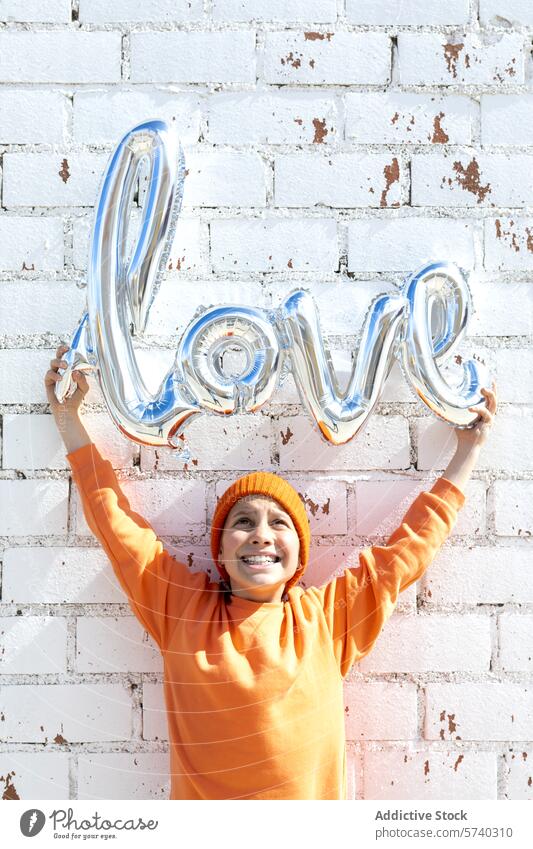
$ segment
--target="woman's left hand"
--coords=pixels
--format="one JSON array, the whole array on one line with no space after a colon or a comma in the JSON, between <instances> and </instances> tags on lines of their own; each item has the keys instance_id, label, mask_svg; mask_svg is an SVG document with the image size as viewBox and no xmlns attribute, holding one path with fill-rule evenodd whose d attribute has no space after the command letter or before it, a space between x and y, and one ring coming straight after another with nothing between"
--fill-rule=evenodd
<instances>
[{"instance_id":1,"label":"woman's left hand","mask_svg":"<svg viewBox=\"0 0 533 849\"><path fill-rule=\"evenodd\" d=\"M482 388L481 392L485 397L486 401L485 405L479 405L468 409L479 414L479 419L473 427L469 428L456 428L457 442L457 447L469 450L474 447L481 447L487 440L493 423L497 408L496 384L493 380L492 385L492 389Z\"/></svg>"}]
</instances>

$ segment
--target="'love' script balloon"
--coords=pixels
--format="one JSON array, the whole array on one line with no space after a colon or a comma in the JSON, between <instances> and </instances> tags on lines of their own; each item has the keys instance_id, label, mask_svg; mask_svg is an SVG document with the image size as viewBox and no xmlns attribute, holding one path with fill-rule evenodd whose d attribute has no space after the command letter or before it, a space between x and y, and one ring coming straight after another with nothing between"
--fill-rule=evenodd
<instances>
[{"instance_id":1,"label":"'love' script balloon","mask_svg":"<svg viewBox=\"0 0 533 849\"><path fill-rule=\"evenodd\" d=\"M273 394L283 367L291 369L303 403L328 443L342 445L357 435L374 409L395 360L399 360L405 377L418 397L438 417L458 427L470 427L478 416L467 408L485 402L479 390L491 381L481 362L463 359L451 384L441 369L464 337L473 303L465 276L455 265L442 261L431 262L410 276L396 294L382 294L373 300L365 317L348 384L341 393L320 326L316 306L310 293L302 289L291 292L275 311L236 305L213 306L192 320L179 341L175 361L155 394L147 391L134 349L132 333L142 335L164 272L182 200L185 172L184 157L174 128L162 121L148 121L135 127L123 137L107 164L97 205L89 259L87 308L74 334L55 393L61 402L75 387L71 377L73 370L96 370L108 409L120 431L135 442L149 445L179 447L178 438L191 418L206 412L222 415L257 411ZM148 170L148 186L136 242L127 250L134 194L141 169ZM227 375L222 365L225 350L238 346L245 360L238 374Z\"/></svg>"}]
</instances>

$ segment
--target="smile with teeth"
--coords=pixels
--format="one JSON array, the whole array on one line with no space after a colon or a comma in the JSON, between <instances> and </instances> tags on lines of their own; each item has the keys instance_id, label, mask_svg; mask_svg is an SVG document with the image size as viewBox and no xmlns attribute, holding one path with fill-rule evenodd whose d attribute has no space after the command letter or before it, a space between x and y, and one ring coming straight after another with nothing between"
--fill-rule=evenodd
<instances>
[{"instance_id":1,"label":"smile with teeth","mask_svg":"<svg viewBox=\"0 0 533 849\"><path fill-rule=\"evenodd\" d=\"M269 565L279 562L280 558L274 555L250 555L252 556L241 557L240 559L247 565L253 567L258 567L262 566Z\"/></svg>"}]
</instances>

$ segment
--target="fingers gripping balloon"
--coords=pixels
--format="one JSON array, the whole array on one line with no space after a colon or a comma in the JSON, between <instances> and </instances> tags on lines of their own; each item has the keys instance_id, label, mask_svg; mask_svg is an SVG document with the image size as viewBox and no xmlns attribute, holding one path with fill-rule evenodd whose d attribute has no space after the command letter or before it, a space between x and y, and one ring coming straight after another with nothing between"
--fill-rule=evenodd
<instances>
[{"instance_id":1,"label":"fingers gripping balloon","mask_svg":"<svg viewBox=\"0 0 533 849\"><path fill-rule=\"evenodd\" d=\"M480 389L490 381L482 364L465 360L453 385L440 371L465 334L473 303L466 280L456 265L435 261L411 275L397 294L384 294L375 298L366 314L347 388L341 392L320 328L318 313L311 294L304 290L293 291L273 312L237 305L211 307L193 320L180 338L174 363L154 395L147 390L135 353L132 337L142 335L166 265L182 200L185 172L184 157L174 128L162 121L148 121L125 134L110 159L102 183L95 218L89 260L87 306L65 358L68 364L55 388L60 402L76 387L71 378L72 370L96 370L111 417L124 436L146 445L178 447L177 439L192 418L206 411L221 415L256 411L273 395L283 366L291 369L302 400L326 441L340 445L355 437L371 415L396 358L400 361L405 377L418 397L437 416L461 428L473 425L478 416L467 408L484 402ZM134 191L142 168L148 169L148 188L136 243L128 251L128 232L132 220ZM239 372L228 376L220 364L226 350L238 346L246 360Z\"/></svg>"}]
</instances>

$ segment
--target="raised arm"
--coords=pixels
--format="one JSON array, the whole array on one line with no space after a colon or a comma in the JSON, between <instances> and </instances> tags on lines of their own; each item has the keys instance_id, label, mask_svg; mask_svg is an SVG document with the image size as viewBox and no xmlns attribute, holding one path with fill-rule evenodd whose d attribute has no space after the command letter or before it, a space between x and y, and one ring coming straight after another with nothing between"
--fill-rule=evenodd
<instances>
[{"instance_id":1,"label":"raised arm","mask_svg":"<svg viewBox=\"0 0 533 849\"><path fill-rule=\"evenodd\" d=\"M402 522L383 546L376 545L361 551L358 568L345 569L343 576L334 579L314 592L318 595L333 642L334 652L343 678L354 663L358 662L371 650L379 635L383 626L394 610L399 594L419 578L427 568L454 526L458 511L464 503L464 495L455 485L441 477L429 491L419 494L407 512Z\"/></svg>"},{"instance_id":2,"label":"raised arm","mask_svg":"<svg viewBox=\"0 0 533 849\"><path fill-rule=\"evenodd\" d=\"M62 406L57 403L53 389L55 378L48 376L55 373L61 361L57 358L51 362L51 369L45 380L51 409L68 452L67 456L79 491L87 523L108 555L116 575L129 600L131 608L145 629L149 632L162 650L167 645L169 636L193 593L201 592L209 586L206 573L192 574L186 566L178 562L166 551L149 523L131 509L129 502L121 489L111 464L103 459L83 425L79 413L79 407L88 387L85 376L80 373L75 377L78 387L73 397ZM57 350L60 357L64 348Z\"/></svg>"}]
</instances>

